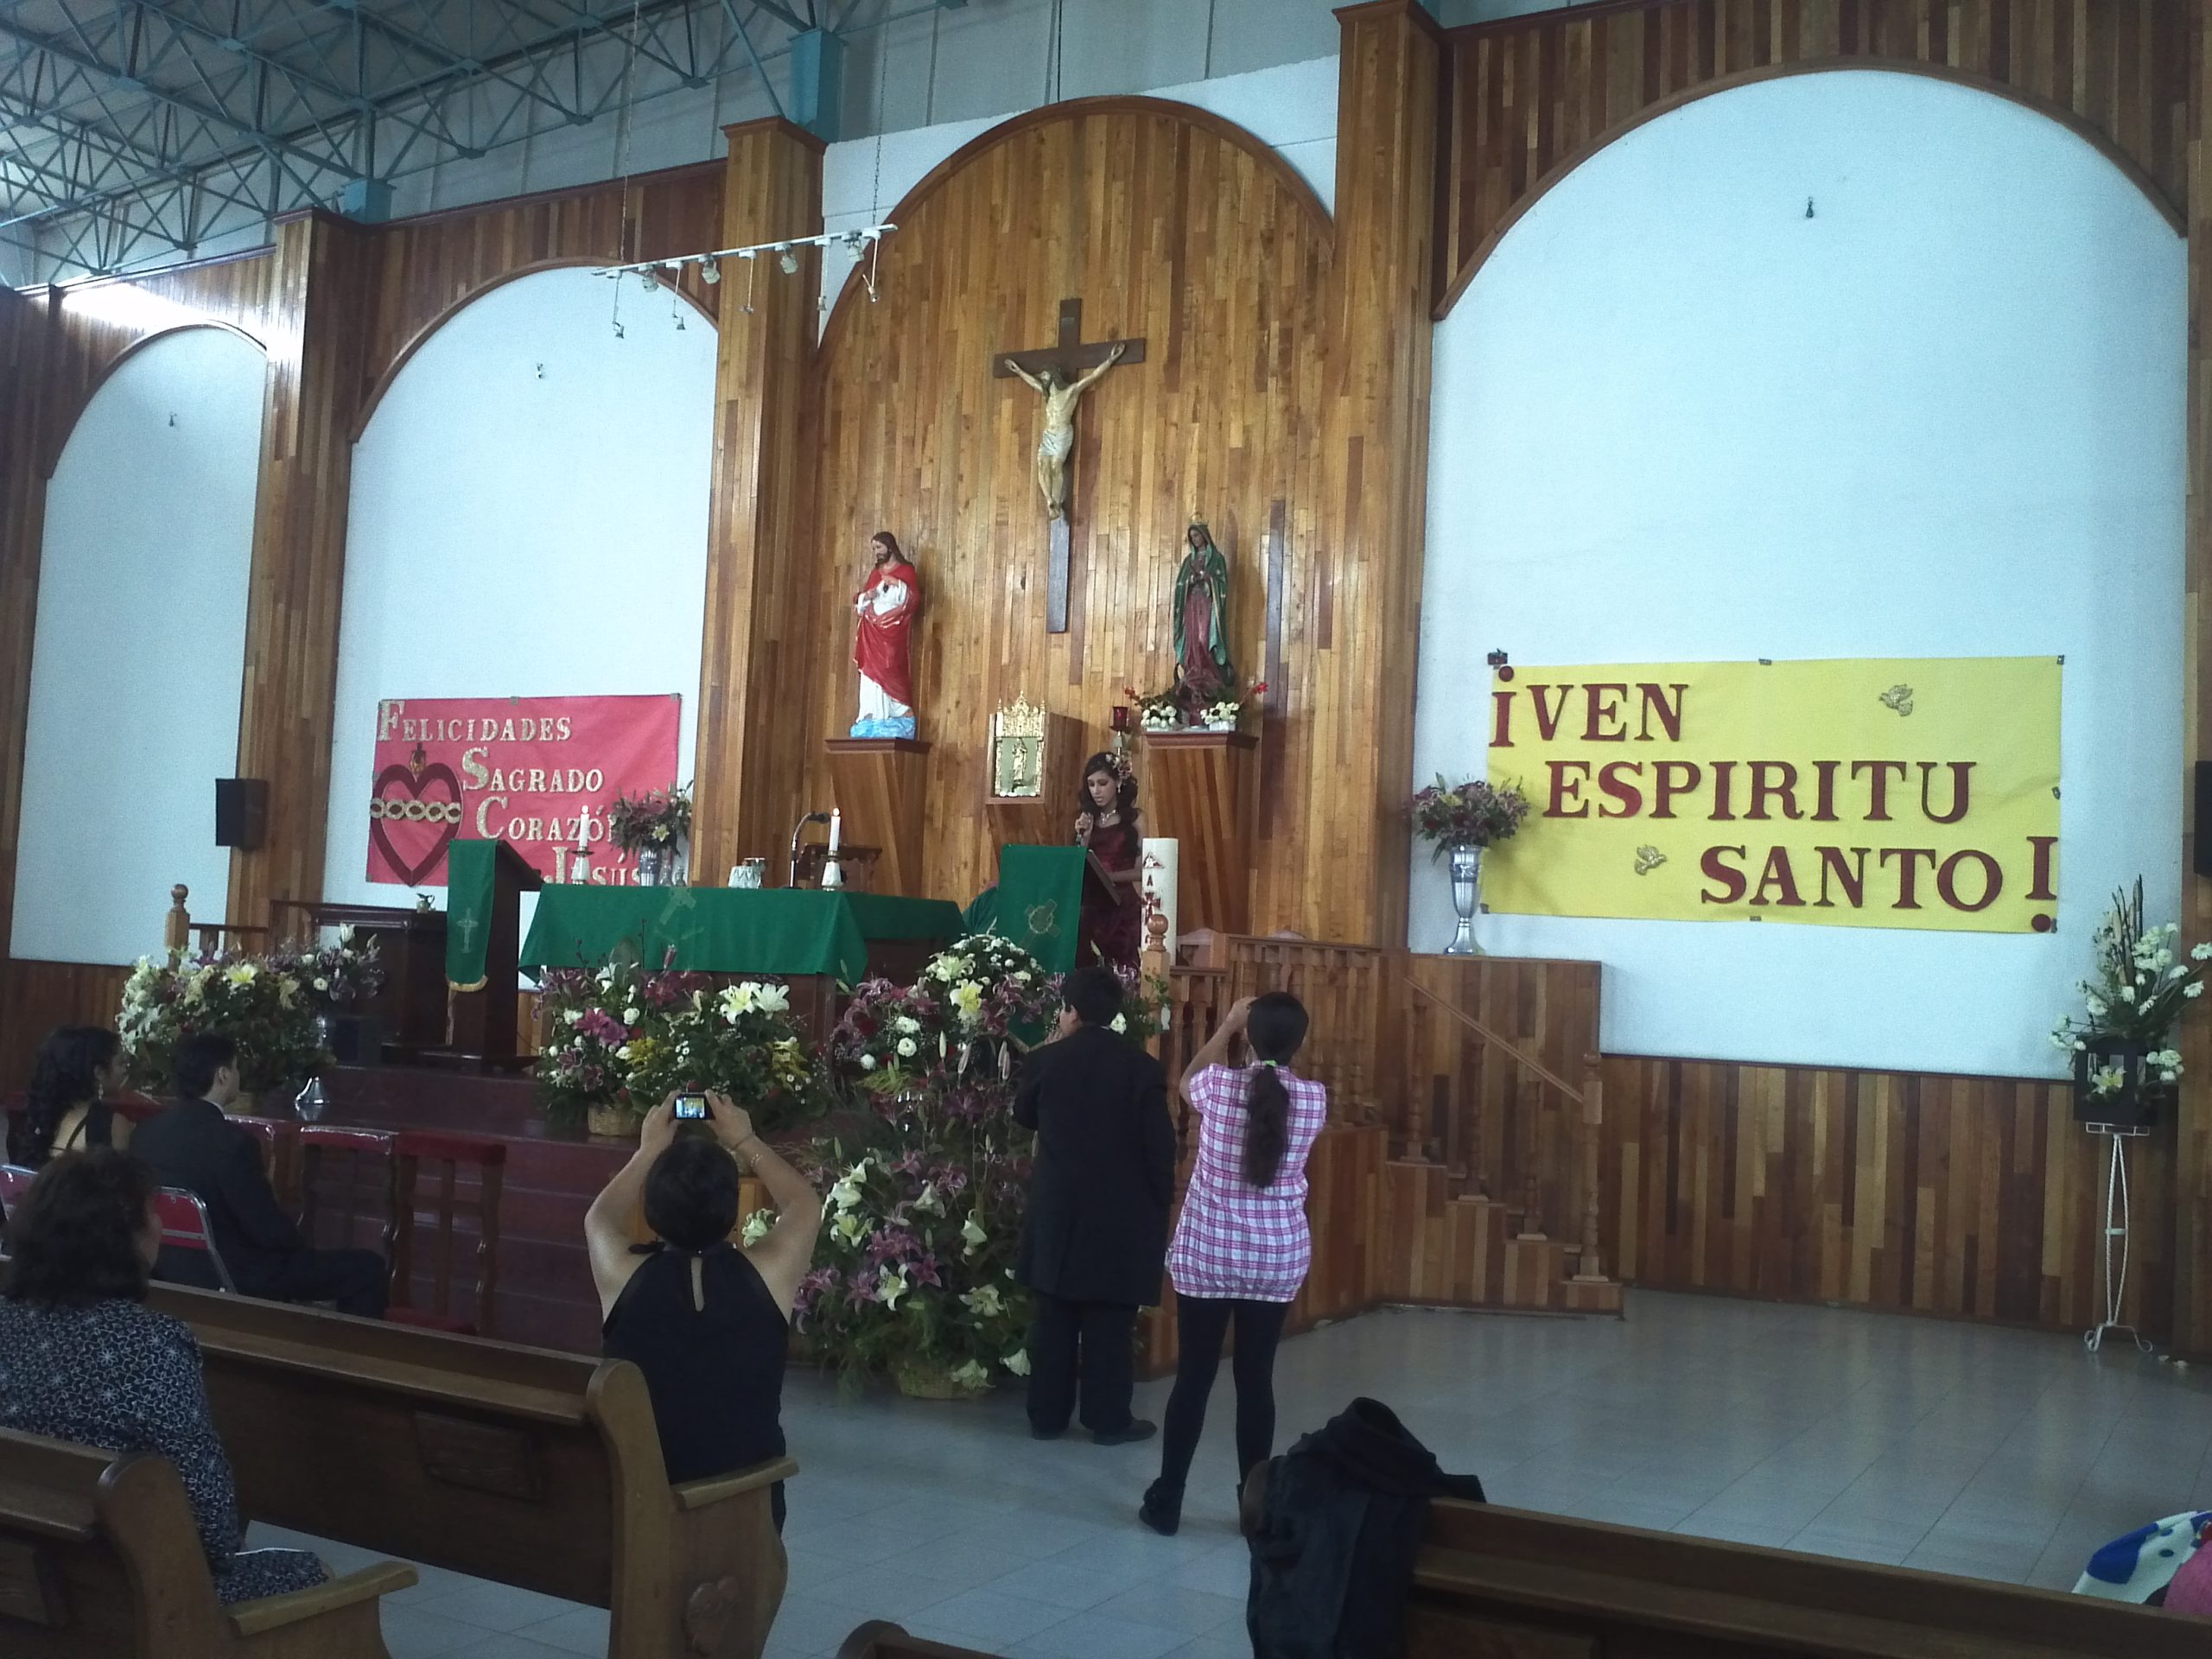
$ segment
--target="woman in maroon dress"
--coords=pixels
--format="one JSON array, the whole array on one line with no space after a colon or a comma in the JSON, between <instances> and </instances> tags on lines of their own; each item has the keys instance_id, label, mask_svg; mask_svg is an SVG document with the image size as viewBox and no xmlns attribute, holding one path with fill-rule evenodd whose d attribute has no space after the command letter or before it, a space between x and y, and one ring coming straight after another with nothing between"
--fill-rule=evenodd
<instances>
[{"instance_id":1,"label":"woman in maroon dress","mask_svg":"<svg viewBox=\"0 0 2212 1659\"><path fill-rule=\"evenodd\" d=\"M1084 767L1075 842L1088 848L1112 875L1116 900L1110 904L1086 891L1080 914L1077 946L1077 965L1087 965L1101 957L1115 967L1134 972L1138 964L1141 935L1141 866L1144 830L1141 814L1137 810L1137 784L1126 760L1103 751L1092 756Z\"/></svg>"}]
</instances>

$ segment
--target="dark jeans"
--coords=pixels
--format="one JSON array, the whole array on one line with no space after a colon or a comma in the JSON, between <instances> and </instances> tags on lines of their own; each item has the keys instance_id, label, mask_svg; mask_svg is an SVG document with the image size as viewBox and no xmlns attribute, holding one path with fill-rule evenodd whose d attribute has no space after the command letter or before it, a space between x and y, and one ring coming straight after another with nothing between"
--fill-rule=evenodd
<instances>
[{"instance_id":1,"label":"dark jeans","mask_svg":"<svg viewBox=\"0 0 2212 1659\"><path fill-rule=\"evenodd\" d=\"M240 1289L267 1299L304 1303L334 1301L339 1313L382 1319L388 1300L389 1268L383 1256L372 1250L346 1249L303 1250L289 1256L266 1281L250 1287L241 1282Z\"/></svg>"},{"instance_id":2,"label":"dark jeans","mask_svg":"<svg viewBox=\"0 0 2212 1659\"><path fill-rule=\"evenodd\" d=\"M1239 1490L1253 1468L1271 1455L1275 1422L1271 1369L1289 1306L1287 1303L1241 1300L1178 1297L1179 1364L1163 1423L1161 1481L1178 1489L1184 1484L1203 1429L1209 1399L1216 1379L1224 1338L1233 1322L1236 1343L1232 1363L1236 1400L1236 1433Z\"/></svg>"},{"instance_id":3,"label":"dark jeans","mask_svg":"<svg viewBox=\"0 0 2212 1659\"><path fill-rule=\"evenodd\" d=\"M1027 1347L1031 1366L1027 1408L1033 1428L1052 1433L1065 1429L1076 1408L1079 1368L1082 1423L1094 1432L1116 1432L1131 1423L1134 1381L1133 1335L1138 1309L1133 1305L1075 1302L1037 1293Z\"/></svg>"}]
</instances>

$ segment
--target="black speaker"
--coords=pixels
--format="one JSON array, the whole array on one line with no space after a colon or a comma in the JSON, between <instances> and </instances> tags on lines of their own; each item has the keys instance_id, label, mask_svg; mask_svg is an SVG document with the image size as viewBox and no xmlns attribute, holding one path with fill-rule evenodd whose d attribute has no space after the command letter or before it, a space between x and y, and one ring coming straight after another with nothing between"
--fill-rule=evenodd
<instances>
[{"instance_id":1,"label":"black speaker","mask_svg":"<svg viewBox=\"0 0 2212 1659\"><path fill-rule=\"evenodd\" d=\"M2212 761L2198 760L2194 764L2193 872L2201 876L2212 876Z\"/></svg>"},{"instance_id":2,"label":"black speaker","mask_svg":"<svg viewBox=\"0 0 2212 1659\"><path fill-rule=\"evenodd\" d=\"M269 785L264 779L219 779L216 780L216 845L248 851L257 850L264 845L267 831Z\"/></svg>"}]
</instances>

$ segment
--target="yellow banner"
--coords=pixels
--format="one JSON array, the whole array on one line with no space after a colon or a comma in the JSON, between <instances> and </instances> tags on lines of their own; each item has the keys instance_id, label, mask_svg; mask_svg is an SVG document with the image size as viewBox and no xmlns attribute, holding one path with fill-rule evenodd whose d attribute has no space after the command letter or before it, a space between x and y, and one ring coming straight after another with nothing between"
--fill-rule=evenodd
<instances>
[{"instance_id":1,"label":"yellow banner","mask_svg":"<svg viewBox=\"0 0 2212 1659\"><path fill-rule=\"evenodd\" d=\"M1491 912L1522 914L1798 923L2004 932L2049 931L2056 910L2061 662L2044 657L1713 663L1513 668L1495 677L1487 711L1491 781L1520 783L1533 807L1520 832L1484 855L1481 896Z\"/></svg>"}]
</instances>

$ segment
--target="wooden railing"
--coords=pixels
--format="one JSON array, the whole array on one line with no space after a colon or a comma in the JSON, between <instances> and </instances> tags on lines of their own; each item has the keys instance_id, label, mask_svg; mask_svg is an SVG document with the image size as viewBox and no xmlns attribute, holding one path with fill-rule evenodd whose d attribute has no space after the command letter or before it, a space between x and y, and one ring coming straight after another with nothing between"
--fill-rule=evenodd
<instances>
[{"instance_id":1,"label":"wooden railing","mask_svg":"<svg viewBox=\"0 0 2212 1659\"><path fill-rule=\"evenodd\" d=\"M192 922L187 907L189 888L181 882L171 888L171 906L164 918L163 944L165 950L173 951L192 947L196 938L196 950L202 955L213 955L234 945L266 944L270 929L263 926Z\"/></svg>"}]
</instances>

